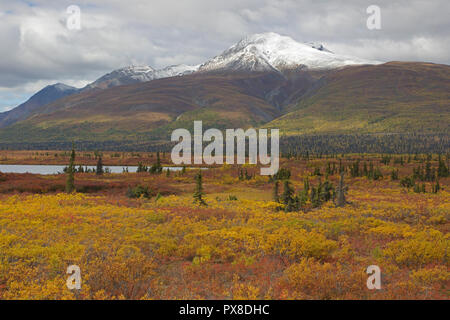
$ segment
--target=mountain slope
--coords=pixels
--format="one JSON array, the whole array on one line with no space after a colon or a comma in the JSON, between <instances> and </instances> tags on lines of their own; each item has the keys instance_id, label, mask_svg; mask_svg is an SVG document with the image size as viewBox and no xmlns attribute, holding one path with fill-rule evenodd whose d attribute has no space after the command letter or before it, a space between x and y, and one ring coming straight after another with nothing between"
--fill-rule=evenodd
<instances>
[{"instance_id":1,"label":"mountain slope","mask_svg":"<svg viewBox=\"0 0 450 320\"><path fill-rule=\"evenodd\" d=\"M57 100L64 97L78 92L78 89L61 83L56 84L47 86L35 94L22 104L13 109L6 112L0 113L0 127L5 127L18 121L24 120L30 115L37 109L42 106Z\"/></svg>"},{"instance_id":2,"label":"mountain slope","mask_svg":"<svg viewBox=\"0 0 450 320\"><path fill-rule=\"evenodd\" d=\"M450 66L425 63L405 63L393 62L381 65L350 66L341 69L324 71L292 71L283 75L278 72L263 72L195 73L187 76L167 78L125 86L120 86L99 91L89 91L69 96L39 108L26 120L0 130L0 142L27 142L84 141L167 141L174 128L192 128L193 120L204 120L204 127L228 128L251 127L279 128L282 135L321 134L400 133L450 133Z\"/></svg>"},{"instance_id":3,"label":"mountain slope","mask_svg":"<svg viewBox=\"0 0 450 320\"><path fill-rule=\"evenodd\" d=\"M316 70L328 70L349 65L375 63L369 61L337 55L317 43L299 43L288 37L279 35L275 33L265 33L253 35L243 39L220 55L208 61L202 65L192 66L183 64L170 66L158 70L146 65L136 66L134 65L115 70L102 76L93 82L78 90L74 88L67 88L64 94L57 95L45 94L47 88L43 89L44 93L38 93L36 98L6 113L0 113L0 128L25 120L35 108L52 102L59 98L75 93L93 90L102 90L114 87L141 83L169 77L182 76L198 72L202 73L259 72L281 73L285 75L299 69ZM50 98L41 101L37 98L46 95ZM283 92L276 100L280 100L287 92ZM278 101L276 106L281 107L280 102Z\"/></svg>"},{"instance_id":4,"label":"mountain slope","mask_svg":"<svg viewBox=\"0 0 450 320\"><path fill-rule=\"evenodd\" d=\"M288 113L266 125L268 127L281 128L285 134L294 135L298 134L375 133L401 133L410 132L425 133L450 132L450 66L427 63L412 63L393 62L375 66L357 66L333 72L323 79L324 83L306 96L297 103L291 104L287 109Z\"/></svg>"},{"instance_id":5,"label":"mountain slope","mask_svg":"<svg viewBox=\"0 0 450 320\"><path fill-rule=\"evenodd\" d=\"M205 124L221 128L257 126L267 122L280 115L280 111L266 99L266 94L284 83L286 79L278 74L265 73L257 74L234 74L230 75L196 74L180 77L167 78L126 86L120 86L99 91L88 91L64 98L42 107L26 120L6 128L0 132L0 141L10 140L15 141L60 141L74 138L84 140L140 139L145 134L150 137L160 136L164 139L168 137L168 130L173 127L192 126L193 120L204 120Z\"/></svg>"}]
</instances>

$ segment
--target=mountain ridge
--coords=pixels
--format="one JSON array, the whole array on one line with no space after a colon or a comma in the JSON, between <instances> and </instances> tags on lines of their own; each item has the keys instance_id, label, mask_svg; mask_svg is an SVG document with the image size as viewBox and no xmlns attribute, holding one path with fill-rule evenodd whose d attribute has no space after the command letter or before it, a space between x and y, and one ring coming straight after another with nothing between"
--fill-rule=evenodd
<instances>
[{"instance_id":1,"label":"mountain ridge","mask_svg":"<svg viewBox=\"0 0 450 320\"><path fill-rule=\"evenodd\" d=\"M114 70L100 77L82 88L75 88L69 93L73 94L90 90L103 90L108 88L145 82L169 77L182 76L198 72L278 72L282 74L291 70L306 68L307 69L330 69L343 67L349 65L372 63L378 63L356 58L352 58L336 55L319 43L300 43L289 37L270 32L247 36L217 56L199 65L190 65L182 64L168 66L160 69L156 69L148 65L132 65ZM0 112L0 128L26 119L29 114L26 107L22 104L9 111L16 110L8 114ZM41 103L35 103L33 109L38 105L50 103L56 100L58 96L50 96ZM37 92L41 96L46 92ZM9 119L4 121L1 119Z\"/></svg>"}]
</instances>

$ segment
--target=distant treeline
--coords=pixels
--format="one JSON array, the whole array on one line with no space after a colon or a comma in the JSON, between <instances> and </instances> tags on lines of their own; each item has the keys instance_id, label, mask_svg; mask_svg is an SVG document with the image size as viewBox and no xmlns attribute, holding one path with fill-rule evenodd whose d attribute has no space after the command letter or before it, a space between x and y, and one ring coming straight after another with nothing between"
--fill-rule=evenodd
<instances>
[{"instance_id":1,"label":"distant treeline","mask_svg":"<svg viewBox=\"0 0 450 320\"><path fill-rule=\"evenodd\" d=\"M439 134L365 134L357 135L351 134L343 135L309 135L282 137L280 139L280 147L281 153L285 156L290 156L303 155L307 153L312 155L323 154L356 153L385 153L400 154L433 153L445 154L450 152L450 135L441 133ZM74 141L78 151L91 151L100 150L104 151L143 152L170 152L175 143L154 142L118 141ZM72 147L72 141L65 142L15 143L0 143L0 150L70 150Z\"/></svg>"},{"instance_id":2,"label":"distant treeline","mask_svg":"<svg viewBox=\"0 0 450 320\"><path fill-rule=\"evenodd\" d=\"M315 154L361 153L384 153L399 154L432 153L445 154L450 151L450 138L448 134L378 134L352 135L311 135L282 137L280 143L280 148L283 155L302 155L306 153Z\"/></svg>"}]
</instances>

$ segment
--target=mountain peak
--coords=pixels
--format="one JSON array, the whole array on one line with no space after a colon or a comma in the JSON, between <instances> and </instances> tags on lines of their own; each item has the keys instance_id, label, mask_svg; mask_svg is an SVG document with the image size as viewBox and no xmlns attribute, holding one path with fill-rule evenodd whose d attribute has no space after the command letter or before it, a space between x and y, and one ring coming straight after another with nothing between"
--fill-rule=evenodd
<instances>
[{"instance_id":1,"label":"mountain peak","mask_svg":"<svg viewBox=\"0 0 450 320\"><path fill-rule=\"evenodd\" d=\"M181 64L179 65L174 65L161 69L154 69L153 67L146 65L132 65L115 70L103 76L85 87L85 89L91 89L96 88L103 89L121 85L126 85L136 83L145 82L157 79L185 75L197 71L198 66L190 66Z\"/></svg>"},{"instance_id":2,"label":"mountain peak","mask_svg":"<svg viewBox=\"0 0 450 320\"><path fill-rule=\"evenodd\" d=\"M67 85L63 83L54 83L56 84L46 86L47 90L49 88L53 88L59 91L70 91L77 90L77 88Z\"/></svg>"},{"instance_id":3,"label":"mountain peak","mask_svg":"<svg viewBox=\"0 0 450 320\"><path fill-rule=\"evenodd\" d=\"M233 70L236 71L268 71L275 70L281 72L287 69L307 68L308 69L331 69L349 65L366 64L374 64L375 62L335 54L319 43L312 42L308 43L300 43L288 36L284 36L273 32L269 32L250 35L244 38L221 54L203 64L200 68L200 71Z\"/></svg>"}]
</instances>

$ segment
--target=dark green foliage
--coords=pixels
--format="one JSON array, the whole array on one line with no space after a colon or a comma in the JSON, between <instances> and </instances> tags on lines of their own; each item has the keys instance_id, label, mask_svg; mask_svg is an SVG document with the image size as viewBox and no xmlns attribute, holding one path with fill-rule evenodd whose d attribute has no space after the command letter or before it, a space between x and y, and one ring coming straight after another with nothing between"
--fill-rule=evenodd
<instances>
[{"instance_id":1,"label":"dark green foliage","mask_svg":"<svg viewBox=\"0 0 450 320\"><path fill-rule=\"evenodd\" d=\"M360 162L361 161L357 160L350 166L350 173L352 177L358 177L362 175L362 172L360 170Z\"/></svg>"},{"instance_id":2,"label":"dark green foliage","mask_svg":"<svg viewBox=\"0 0 450 320\"><path fill-rule=\"evenodd\" d=\"M99 155L96 167L96 174L98 175L102 175L104 173L102 161L102 157L100 156Z\"/></svg>"},{"instance_id":3,"label":"dark green foliage","mask_svg":"<svg viewBox=\"0 0 450 320\"><path fill-rule=\"evenodd\" d=\"M238 176L239 180L243 181L244 180L248 180L252 179L252 175L248 174L248 173L247 169L244 170L240 168L239 171Z\"/></svg>"},{"instance_id":4,"label":"dark green foliage","mask_svg":"<svg viewBox=\"0 0 450 320\"><path fill-rule=\"evenodd\" d=\"M434 193L438 193L441 188L439 182L440 181L436 179L436 183L432 185L432 192Z\"/></svg>"},{"instance_id":5,"label":"dark green foliage","mask_svg":"<svg viewBox=\"0 0 450 320\"><path fill-rule=\"evenodd\" d=\"M273 177L274 180L286 180L290 179L291 175L291 173L289 169L284 168L280 168L276 174Z\"/></svg>"},{"instance_id":6,"label":"dark green foliage","mask_svg":"<svg viewBox=\"0 0 450 320\"><path fill-rule=\"evenodd\" d=\"M285 211L288 212L292 211L296 208L293 196L294 194L294 190L291 186L289 180L284 180L284 188L283 193L281 196L281 201L285 206Z\"/></svg>"},{"instance_id":7,"label":"dark green foliage","mask_svg":"<svg viewBox=\"0 0 450 320\"><path fill-rule=\"evenodd\" d=\"M407 176L403 178L402 178L400 182L400 184L403 188L404 187L408 189L411 188L415 185L415 181L414 177Z\"/></svg>"},{"instance_id":8,"label":"dark green foliage","mask_svg":"<svg viewBox=\"0 0 450 320\"><path fill-rule=\"evenodd\" d=\"M381 164L382 163L385 165L389 165L390 161L391 161L391 157L387 155L383 155L381 160Z\"/></svg>"},{"instance_id":9,"label":"dark green foliage","mask_svg":"<svg viewBox=\"0 0 450 320\"><path fill-rule=\"evenodd\" d=\"M151 193L148 187L147 186L143 186L139 185L133 188L130 187L127 191L126 196L130 198L138 198L142 197L147 198L147 199L151 197Z\"/></svg>"},{"instance_id":10,"label":"dark green foliage","mask_svg":"<svg viewBox=\"0 0 450 320\"><path fill-rule=\"evenodd\" d=\"M156 163L152 165L148 171L151 173L153 173L160 174L162 171L163 170L160 159L160 155L158 151L157 154L157 158Z\"/></svg>"},{"instance_id":11,"label":"dark green foliage","mask_svg":"<svg viewBox=\"0 0 450 320\"><path fill-rule=\"evenodd\" d=\"M425 170L425 175L424 180L429 182L434 181L434 171L431 167L431 164L429 160L427 160Z\"/></svg>"},{"instance_id":12,"label":"dark green foliage","mask_svg":"<svg viewBox=\"0 0 450 320\"><path fill-rule=\"evenodd\" d=\"M314 169L313 176L320 176L322 175L320 171L320 169L321 168L317 167Z\"/></svg>"},{"instance_id":13,"label":"dark green foliage","mask_svg":"<svg viewBox=\"0 0 450 320\"><path fill-rule=\"evenodd\" d=\"M413 188L413 191L416 193L426 193L426 188L424 183L420 184L422 185L418 184L415 184Z\"/></svg>"},{"instance_id":14,"label":"dark green foliage","mask_svg":"<svg viewBox=\"0 0 450 320\"><path fill-rule=\"evenodd\" d=\"M278 202L280 201L279 196L279 182L277 179L274 183L273 191L273 195L272 197L274 202Z\"/></svg>"},{"instance_id":15,"label":"dark green foliage","mask_svg":"<svg viewBox=\"0 0 450 320\"><path fill-rule=\"evenodd\" d=\"M69 165L67 169L66 191L67 193L71 193L75 191L74 178L75 166L74 161L75 163L75 152L74 145L72 145L72 149L70 159Z\"/></svg>"},{"instance_id":16,"label":"dark green foliage","mask_svg":"<svg viewBox=\"0 0 450 320\"><path fill-rule=\"evenodd\" d=\"M450 146L448 133L422 134L410 133L412 134L396 134L390 135L382 134L378 135L370 134L345 134L285 136L280 138L280 148L282 152L288 150L294 156L299 155L306 159L306 154L309 159L313 153L317 155L322 152L329 154L348 153L370 153L411 154L432 152L437 153L444 153L448 152Z\"/></svg>"},{"instance_id":17,"label":"dark green foliage","mask_svg":"<svg viewBox=\"0 0 450 320\"><path fill-rule=\"evenodd\" d=\"M441 156L442 155L439 155L438 164L438 170L437 168L438 177L448 177L449 175L449 169L446 165L444 161Z\"/></svg>"},{"instance_id":18,"label":"dark green foliage","mask_svg":"<svg viewBox=\"0 0 450 320\"><path fill-rule=\"evenodd\" d=\"M399 173L398 169L396 170L397 169L393 169L391 173L391 180L394 181L398 180L399 178Z\"/></svg>"},{"instance_id":19,"label":"dark green foliage","mask_svg":"<svg viewBox=\"0 0 450 320\"><path fill-rule=\"evenodd\" d=\"M194 202L200 205L206 205L206 203L203 198L204 194L203 191L202 178L201 169L195 177L196 185L196 186L193 197L194 198Z\"/></svg>"},{"instance_id":20,"label":"dark green foliage","mask_svg":"<svg viewBox=\"0 0 450 320\"><path fill-rule=\"evenodd\" d=\"M148 172L148 167L144 165L140 162L138 164L137 171L135 172L139 173L144 172Z\"/></svg>"},{"instance_id":21,"label":"dark green foliage","mask_svg":"<svg viewBox=\"0 0 450 320\"><path fill-rule=\"evenodd\" d=\"M341 173L340 178L334 197L334 201L336 206L339 207L343 207L347 203L346 198L346 196L345 196L348 189L348 188L345 184L344 179L344 175L345 174Z\"/></svg>"}]
</instances>

